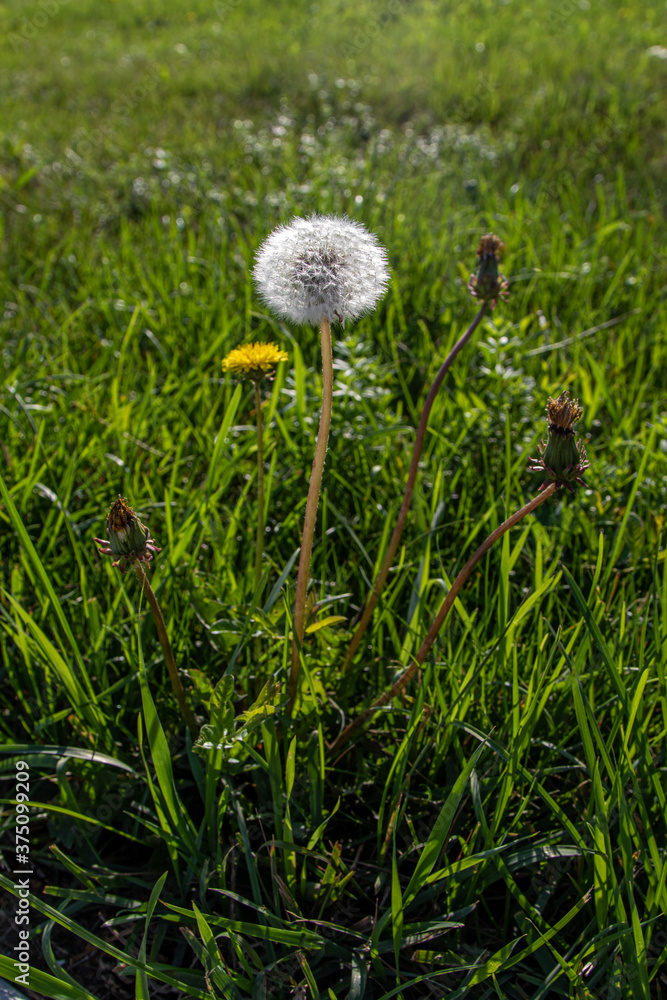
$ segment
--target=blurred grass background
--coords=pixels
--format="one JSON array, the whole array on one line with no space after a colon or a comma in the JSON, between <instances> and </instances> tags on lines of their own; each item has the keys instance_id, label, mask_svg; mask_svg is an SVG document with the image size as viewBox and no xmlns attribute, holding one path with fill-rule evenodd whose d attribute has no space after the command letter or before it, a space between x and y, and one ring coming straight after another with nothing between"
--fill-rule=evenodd
<instances>
[{"instance_id":1,"label":"blurred grass background","mask_svg":"<svg viewBox=\"0 0 667 1000\"><path fill-rule=\"evenodd\" d=\"M27 440L47 449L60 513L26 481L21 493L25 508L43 506L64 530L63 511L82 506L89 526L118 491L162 505L167 484L185 498L205 481L215 431L233 388L220 377L219 359L243 338L276 334L295 343L295 365L280 396L286 410L271 506L281 567L296 546L292 488L306 467L317 391L300 366L318 367L315 332L282 330L256 305L249 276L253 250L277 222L313 211L346 213L366 222L387 245L395 283L379 313L339 336L339 404L329 471L341 513L373 536L384 526L384 509L399 497L422 387L432 375L430 358L452 343L472 313L464 289L479 234L493 228L506 241L513 300L491 323L478 353L463 359L433 429L433 446L451 475L453 459L479 473L466 488L483 503L494 502L506 481L506 448L520 453L539 437L545 396L572 386L586 407L586 427L597 468L584 534L592 545L596 526L618 523L649 421L662 427L665 229L661 193L667 62L660 44L665 11L589 3L390 3L386 7L256 3L93 5L45 2L41 5L2 4L3 90L1 183L5 445L7 468L20 481ZM234 462L214 517L226 540L224 565L233 565L239 539L223 523L248 484ZM369 420L378 461L369 464L374 502L338 473L337 460L363 462ZM658 519L663 502L663 451L650 456L652 495L640 517ZM353 570L344 585L359 601L364 583ZM241 428L232 446L253 450L252 437ZM71 470L64 498L59 486L65 454ZM398 444L386 456L382 435L390 433ZM516 489L531 483L518 463ZM429 465L423 486L427 495L435 472ZM518 441L506 442L505 421ZM450 429L435 445L439 425Z\"/></svg>"}]
</instances>

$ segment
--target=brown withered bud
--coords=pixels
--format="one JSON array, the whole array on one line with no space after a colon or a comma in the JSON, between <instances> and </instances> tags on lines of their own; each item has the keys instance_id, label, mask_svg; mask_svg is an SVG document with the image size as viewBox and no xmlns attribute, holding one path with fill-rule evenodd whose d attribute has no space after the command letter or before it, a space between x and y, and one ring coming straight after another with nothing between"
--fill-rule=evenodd
<instances>
[{"instance_id":1,"label":"brown withered bud","mask_svg":"<svg viewBox=\"0 0 667 1000\"><path fill-rule=\"evenodd\" d=\"M150 538L150 530L143 525L126 500L119 495L108 511L106 522L108 541L98 538L93 539L101 545L100 554L115 556L113 566L118 566L121 572L125 572L127 565L137 562L150 563L153 554L161 551Z\"/></svg>"},{"instance_id":2,"label":"brown withered bud","mask_svg":"<svg viewBox=\"0 0 667 1000\"><path fill-rule=\"evenodd\" d=\"M493 310L498 299L508 300L508 282L499 269L499 258L505 247L499 237L490 233L482 237L476 251L479 261L477 273L470 276L468 287L471 295L478 300L488 302Z\"/></svg>"},{"instance_id":3,"label":"brown withered bud","mask_svg":"<svg viewBox=\"0 0 667 1000\"><path fill-rule=\"evenodd\" d=\"M559 487L565 486L570 492L574 492L574 483L586 486L581 475L589 465L583 443L576 440L573 424L581 418L583 411L578 400L572 398L566 390L557 399L549 398L546 409L548 428L548 439L545 447L543 440L538 448L538 458L531 467L531 471L538 471L546 473L546 478L539 490L543 490L551 481Z\"/></svg>"}]
</instances>

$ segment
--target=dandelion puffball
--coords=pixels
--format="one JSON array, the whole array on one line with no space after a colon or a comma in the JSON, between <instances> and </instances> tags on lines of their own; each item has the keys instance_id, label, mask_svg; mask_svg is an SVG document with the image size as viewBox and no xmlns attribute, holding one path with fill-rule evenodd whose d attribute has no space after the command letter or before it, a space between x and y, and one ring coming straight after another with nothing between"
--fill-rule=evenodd
<instances>
[{"instance_id":1,"label":"dandelion puffball","mask_svg":"<svg viewBox=\"0 0 667 1000\"><path fill-rule=\"evenodd\" d=\"M312 215L308 219L296 218L288 225L281 225L270 234L258 250L253 275L260 295L270 309L279 316L300 324L318 324L325 320L342 323L372 311L380 298L386 293L389 281L386 251L377 238L360 223L343 217Z\"/></svg>"}]
</instances>

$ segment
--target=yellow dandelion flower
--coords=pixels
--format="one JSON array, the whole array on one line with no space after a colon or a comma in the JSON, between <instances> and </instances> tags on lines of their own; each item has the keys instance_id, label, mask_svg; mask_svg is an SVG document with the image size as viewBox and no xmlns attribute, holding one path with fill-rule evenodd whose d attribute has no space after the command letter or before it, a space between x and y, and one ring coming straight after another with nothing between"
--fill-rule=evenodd
<instances>
[{"instance_id":1,"label":"yellow dandelion flower","mask_svg":"<svg viewBox=\"0 0 667 1000\"><path fill-rule=\"evenodd\" d=\"M258 381L265 377L274 375L276 367L279 362L288 360L288 354L273 343L257 343L242 346L231 351L222 361L222 367L223 371Z\"/></svg>"}]
</instances>

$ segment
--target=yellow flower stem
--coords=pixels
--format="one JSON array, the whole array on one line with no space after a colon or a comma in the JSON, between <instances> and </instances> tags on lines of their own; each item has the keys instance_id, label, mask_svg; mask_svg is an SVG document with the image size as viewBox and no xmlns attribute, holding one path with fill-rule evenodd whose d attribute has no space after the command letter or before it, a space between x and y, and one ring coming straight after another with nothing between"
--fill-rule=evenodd
<instances>
[{"instance_id":1,"label":"yellow flower stem","mask_svg":"<svg viewBox=\"0 0 667 1000\"><path fill-rule=\"evenodd\" d=\"M300 649L305 629L306 599L315 526L322 477L327 450L332 408L333 390L333 368L331 330L330 321L323 319L320 325L323 374L323 393L321 414L306 506L295 596L291 669L288 684L288 694L287 715L291 715L296 700L300 667Z\"/></svg>"},{"instance_id":2,"label":"yellow flower stem","mask_svg":"<svg viewBox=\"0 0 667 1000\"><path fill-rule=\"evenodd\" d=\"M474 320L454 346L440 368L432 384L421 414L416 434L414 448L401 507L384 559L372 591L368 596L361 618L353 636L342 665L342 672L349 667L369 623L392 564L393 559L404 528L411 503L430 413L441 384L457 355L470 338L484 315L487 303L483 302Z\"/></svg>"},{"instance_id":3,"label":"yellow flower stem","mask_svg":"<svg viewBox=\"0 0 667 1000\"><path fill-rule=\"evenodd\" d=\"M158 633L159 638L172 687L181 711L182 716L193 738L196 739L198 735L198 728L192 711L186 699L185 693L179 676L170 642L167 633L161 610L141 562L135 562L134 567L136 575L148 600Z\"/></svg>"},{"instance_id":4,"label":"yellow flower stem","mask_svg":"<svg viewBox=\"0 0 667 1000\"><path fill-rule=\"evenodd\" d=\"M402 693L426 658L463 585L475 567L498 539L519 521L532 512L554 494L557 488L556 484L552 482L539 494L492 532L471 557L459 573L447 594L422 645L410 665L406 667L395 683L344 729L328 749L329 754L337 753L364 725L376 712Z\"/></svg>"},{"instance_id":5,"label":"yellow flower stem","mask_svg":"<svg viewBox=\"0 0 667 1000\"><path fill-rule=\"evenodd\" d=\"M261 568L264 540L264 462L262 403L259 380L254 380L257 435L257 523L255 557L254 587L257 592L261 578Z\"/></svg>"}]
</instances>

